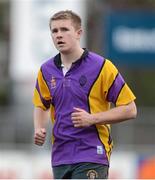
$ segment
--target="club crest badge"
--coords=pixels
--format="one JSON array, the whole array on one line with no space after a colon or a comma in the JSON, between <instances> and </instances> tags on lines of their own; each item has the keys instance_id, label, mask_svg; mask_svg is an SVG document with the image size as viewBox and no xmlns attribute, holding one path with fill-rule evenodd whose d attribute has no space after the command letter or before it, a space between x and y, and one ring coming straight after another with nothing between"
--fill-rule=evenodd
<instances>
[{"instance_id":1,"label":"club crest badge","mask_svg":"<svg viewBox=\"0 0 155 180\"><path fill-rule=\"evenodd\" d=\"M52 76L51 83L51 88L53 88L51 89L56 88L56 81L55 77Z\"/></svg>"},{"instance_id":2,"label":"club crest badge","mask_svg":"<svg viewBox=\"0 0 155 180\"><path fill-rule=\"evenodd\" d=\"M84 86L86 84L87 80L86 76L82 75L79 79L79 82L81 86Z\"/></svg>"}]
</instances>

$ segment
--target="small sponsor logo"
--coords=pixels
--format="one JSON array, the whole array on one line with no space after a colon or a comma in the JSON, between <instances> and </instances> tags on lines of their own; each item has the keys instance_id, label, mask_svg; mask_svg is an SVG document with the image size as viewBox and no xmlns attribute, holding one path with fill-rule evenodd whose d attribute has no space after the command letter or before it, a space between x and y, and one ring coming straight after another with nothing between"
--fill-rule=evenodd
<instances>
[{"instance_id":1,"label":"small sponsor logo","mask_svg":"<svg viewBox=\"0 0 155 180\"><path fill-rule=\"evenodd\" d=\"M97 146L97 154L103 154L103 147L101 146Z\"/></svg>"},{"instance_id":2,"label":"small sponsor logo","mask_svg":"<svg viewBox=\"0 0 155 180\"><path fill-rule=\"evenodd\" d=\"M89 170L87 173L88 180L89 179L94 179L98 178L98 173L94 170Z\"/></svg>"}]
</instances>

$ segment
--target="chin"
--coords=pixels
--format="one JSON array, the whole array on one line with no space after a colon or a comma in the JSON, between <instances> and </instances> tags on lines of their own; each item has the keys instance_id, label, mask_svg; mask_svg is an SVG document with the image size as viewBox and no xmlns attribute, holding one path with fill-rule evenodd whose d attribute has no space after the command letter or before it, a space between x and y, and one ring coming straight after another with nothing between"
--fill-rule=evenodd
<instances>
[{"instance_id":1,"label":"chin","mask_svg":"<svg viewBox=\"0 0 155 180\"><path fill-rule=\"evenodd\" d=\"M58 51L61 53L67 54L71 52L69 51L71 50L63 48L59 48Z\"/></svg>"}]
</instances>

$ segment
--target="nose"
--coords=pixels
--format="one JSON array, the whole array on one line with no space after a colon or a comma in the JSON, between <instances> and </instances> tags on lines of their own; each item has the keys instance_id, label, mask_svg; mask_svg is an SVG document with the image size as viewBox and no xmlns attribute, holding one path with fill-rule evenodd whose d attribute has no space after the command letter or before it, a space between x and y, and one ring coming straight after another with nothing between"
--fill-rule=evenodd
<instances>
[{"instance_id":1,"label":"nose","mask_svg":"<svg viewBox=\"0 0 155 180\"><path fill-rule=\"evenodd\" d=\"M60 39L62 38L62 34L61 31L58 31L56 36L59 40Z\"/></svg>"}]
</instances>

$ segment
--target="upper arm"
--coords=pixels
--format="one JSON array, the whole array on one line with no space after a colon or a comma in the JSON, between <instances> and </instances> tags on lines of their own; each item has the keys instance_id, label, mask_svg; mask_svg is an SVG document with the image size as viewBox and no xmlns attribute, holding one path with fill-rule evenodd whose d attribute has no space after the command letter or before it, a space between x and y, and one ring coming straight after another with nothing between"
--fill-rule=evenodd
<instances>
[{"instance_id":1,"label":"upper arm","mask_svg":"<svg viewBox=\"0 0 155 180\"><path fill-rule=\"evenodd\" d=\"M111 102L117 106L129 104L131 102L135 100L135 97L133 93L127 84L124 80L122 76L114 65L108 60L106 60L105 69L105 80L106 84L107 94L106 98L108 102Z\"/></svg>"},{"instance_id":2,"label":"upper arm","mask_svg":"<svg viewBox=\"0 0 155 180\"><path fill-rule=\"evenodd\" d=\"M49 89L46 81L44 77L43 78L43 74L40 68L38 75L35 88L34 90L33 101L34 106L42 108L44 110L45 110L49 109L51 101L51 97Z\"/></svg>"}]
</instances>

